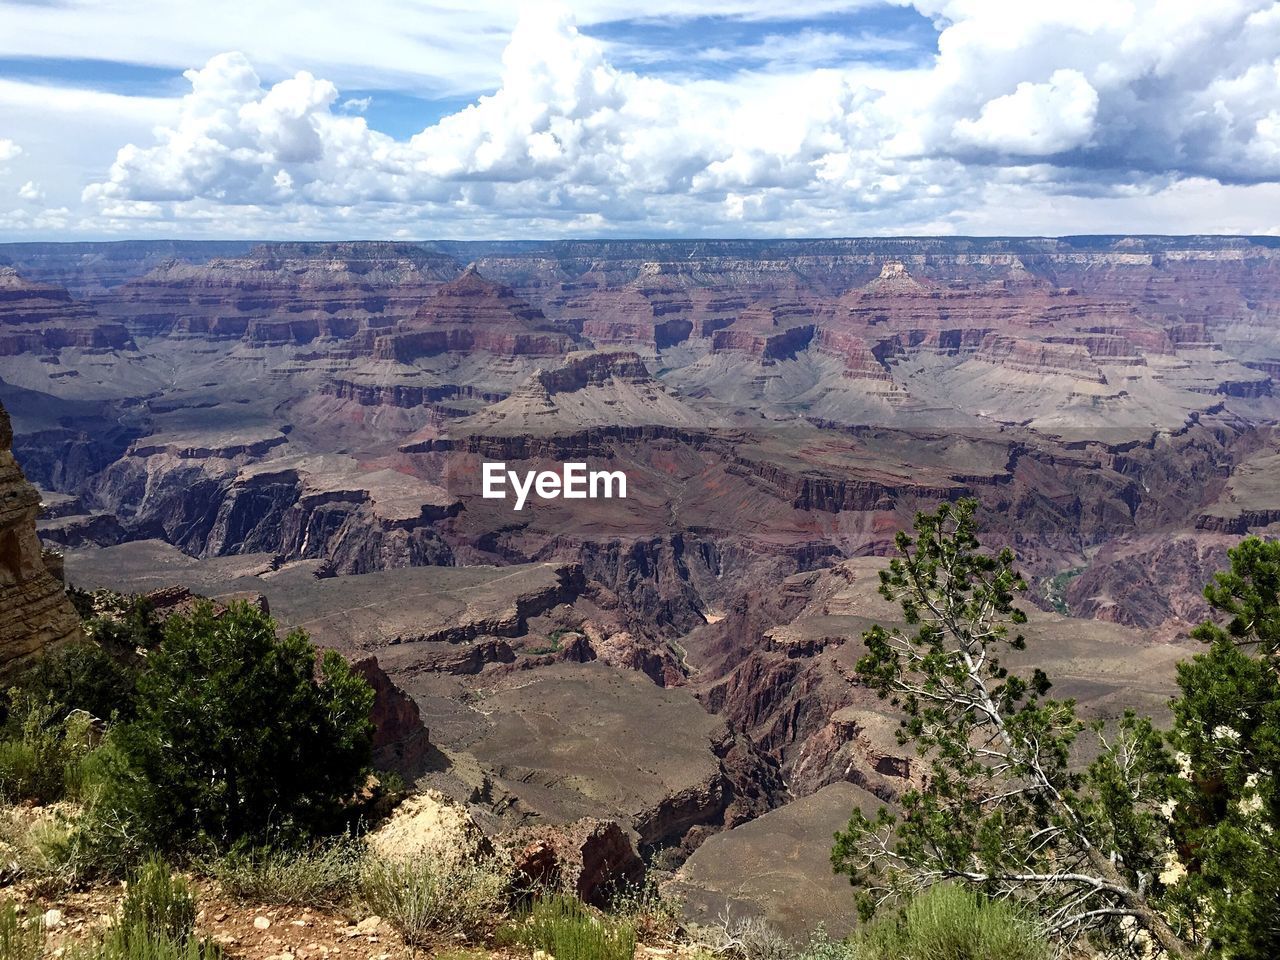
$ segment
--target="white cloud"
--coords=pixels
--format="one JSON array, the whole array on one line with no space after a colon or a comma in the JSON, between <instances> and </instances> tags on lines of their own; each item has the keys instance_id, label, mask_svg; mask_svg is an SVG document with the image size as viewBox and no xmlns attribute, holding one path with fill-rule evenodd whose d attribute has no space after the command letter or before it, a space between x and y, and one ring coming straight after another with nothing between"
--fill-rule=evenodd
<instances>
[{"instance_id":1,"label":"white cloud","mask_svg":"<svg viewBox=\"0 0 1280 960\"><path fill-rule=\"evenodd\" d=\"M0 139L0 163L4 163L17 157L22 153L22 148L12 140L8 139Z\"/></svg>"},{"instance_id":2,"label":"white cloud","mask_svg":"<svg viewBox=\"0 0 1280 960\"><path fill-rule=\"evenodd\" d=\"M970 235L1005 233L1010 210L1017 210L1019 231L1031 235L1059 235L1065 233L1114 233L1119 226L1139 232L1178 234L1185 233L1259 234L1280 235L1280 183L1225 185L1205 178L1189 178L1147 189L1128 188L1093 197L1072 196L1055 189L1042 189L1052 184L993 181L984 187L979 201L951 218L955 232Z\"/></svg>"},{"instance_id":3,"label":"white cloud","mask_svg":"<svg viewBox=\"0 0 1280 960\"><path fill-rule=\"evenodd\" d=\"M17 191L19 197L24 200L32 202L38 202L44 199L44 194L36 182L28 180Z\"/></svg>"},{"instance_id":4,"label":"white cloud","mask_svg":"<svg viewBox=\"0 0 1280 960\"><path fill-rule=\"evenodd\" d=\"M129 144L119 150L105 180L85 188L84 200L104 203L177 201L203 198L232 203L270 203L296 182L312 185L318 195L341 186L336 180L364 172L361 165L393 143L389 137L370 131L363 118L334 115L331 108L338 96L337 87L304 71L265 90L251 63L240 53L214 56L203 69L186 71L193 90L182 101L174 124L157 128L155 146L145 147Z\"/></svg>"},{"instance_id":5,"label":"white cloud","mask_svg":"<svg viewBox=\"0 0 1280 960\"><path fill-rule=\"evenodd\" d=\"M499 56L522 11L536 14L543 3L505 0L362 0L357 17L346 0L266 0L214 3L185 0L61 0L55 3L9 2L2 3L5 29L0 30L0 56L97 59L183 69L229 50L242 50L266 75L289 75L303 65L347 88L387 88L439 94L469 94L494 87L498 78ZM684 18L694 14L763 21L839 14L876 4L879 0L794 0L782 6L774 0L701 0L694 6L686 0L573 0L578 23L592 24L629 19Z\"/></svg>"},{"instance_id":6,"label":"white cloud","mask_svg":"<svg viewBox=\"0 0 1280 960\"><path fill-rule=\"evenodd\" d=\"M1270 185L1280 178L1280 53L1274 42L1280 7L1269 0L1225 0L1211 5L1152 0L1027 3L1020 0L914 0L939 28L934 62L901 69L857 63L858 46L821 31L801 32L766 69L705 81L617 68L605 45L577 30L575 22L637 15L631 0L595 0L575 8L531 6L507 38L504 50L463 71L492 73L495 91L402 141L370 127L367 98L343 99L344 78L360 75L352 50L378 51L381 68L434 78L458 56L498 40L505 15L494 6L458 3L428 56L407 8L379 0L352 30L343 60L326 36L330 4L320 0L317 35L297 38L308 68L264 84L259 67L282 62L282 49L218 54L186 75L192 90L178 100L99 99L127 131L82 194L81 215L102 230L293 235L484 235L934 232L979 228L1001 233L1030 231L1039 214L1061 234L1096 224L1100 210L1138 219L1105 228L1134 231L1178 221L1179 182L1196 185L1180 231L1203 230L1209 222L1265 231L1276 226L1232 184ZM109 94L45 91L69 113ZM76 198L34 166L16 172L39 180L59 204ZM437 50L472 20L488 25L446 55ZM819 69L803 62L807 52L826 59L839 50L856 62ZM764 16L770 7L751 0L724 3L742 16ZM398 30L390 45L369 43L368 30ZM34 151L55 149L19 128L15 134ZM1213 196L1230 198L1231 217L1214 217ZM265 4L263 21L284 18L286 4ZM663 0L651 15L669 15L676 5ZM266 44L240 24L235 35ZM121 0L142 11L150 0Z\"/></svg>"},{"instance_id":7,"label":"white cloud","mask_svg":"<svg viewBox=\"0 0 1280 960\"><path fill-rule=\"evenodd\" d=\"M1054 71L1047 83L1021 82L1013 93L993 99L984 104L976 121L964 118L956 122L952 131L959 142L1002 153L1041 156L1059 153L1087 145L1092 135L1098 106L1098 93L1078 70L1061 69Z\"/></svg>"},{"instance_id":8,"label":"white cloud","mask_svg":"<svg viewBox=\"0 0 1280 960\"><path fill-rule=\"evenodd\" d=\"M925 161L887 165L877 151L894 126L879 107L880 94L837 70L810 71L747 82L672 82L618 69L608 62L603 45L579 32L565 10L541 8L520 21L503 55L501 84L496 91L401 143L369 128L364 118L335 111L336 87L305 72L267 88L242 54L221 54L187 77L193 83L173 125L160 128L153 144L123 146L105 179L85 189L84 200L120 211L132 203L171 204L174 213L213 203L288 208L304 203L339 208L372 204L402 204L458 219L490 214L530 229L547 222L566 232L597 222L592 213L617 226L680 232L723 221L769 222L804 215L834 223L854 209L879 210L891 205L928 207L930 216L942 211L942 197L925 193L932 176Z\"/></svg>"},{"instance_id":9,"label":"white cloud","mask_svg":"<svg viewBox=\"0 0 1280 960\"><path fill-rule=\"evenodd\" d=\"M1274 0L1216 0L1212 4L1167 0L1075 0L1069 3L1026 3L1019 0L913 0L921 11L940 18L939 57L924 86L921 107L907 126L912 135L906 145L927 152L980 148L1004 153L1043 156L1088 147L1092 169L1107 167L1160 177L1171 172L1230 180L1266 181L1280 177L1280 157L1272 157L1264 121L1271 111L1280 108L1280 50L1274 42L1280 19Z\"/></svg>"}]
</instances>

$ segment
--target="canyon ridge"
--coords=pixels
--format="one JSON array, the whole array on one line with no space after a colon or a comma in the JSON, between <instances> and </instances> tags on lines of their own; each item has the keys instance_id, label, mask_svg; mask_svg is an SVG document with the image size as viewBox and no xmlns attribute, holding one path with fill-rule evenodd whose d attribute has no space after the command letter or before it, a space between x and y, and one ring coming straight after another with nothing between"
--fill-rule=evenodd
<instances>
[{"instance_id":1,"label":"canyon ridge","mask_svg":"<svg viewBox=\"0 0 1280 960\"><path fill-rule=\"evenodd\" d=\"M637 851L663 870L697 916L745 908L794 931L851 909L847 883L829 876L830 837L856 807L870 812L920 780L919 759L895 741L892 709L852 680L864 630L902 615L877 594L879 569L916 512L972 495L981 501L984 544L1012 546L1030 583L1027 663L1043 666L1090 717L1114 717L1130 706L1160 717L1205 605L1200 590L1243 534L1280 534L1280 241L1259 238L1113 236L1068 238L350 243L153 242L0 244L0 402L13 425L0 416L1 667L76 631L57 597L56 577L76 587L168 596L253 596L281 622L365 665L386 710L389 734L385 753L413 779L465 804L488 830L613 819ZM625 499L530 498L523 510L481 495L482 464L499 461L522 475L578 462L627 476ZM54 626L35 639L20 626L57 606Z\"/></svg>"}]
</instances>

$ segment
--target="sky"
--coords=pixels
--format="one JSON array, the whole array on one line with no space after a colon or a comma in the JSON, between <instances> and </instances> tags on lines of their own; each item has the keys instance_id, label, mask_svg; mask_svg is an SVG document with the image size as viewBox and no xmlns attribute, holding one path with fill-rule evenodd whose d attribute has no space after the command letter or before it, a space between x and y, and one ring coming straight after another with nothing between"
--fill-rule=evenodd
<instances>
[{"instance_id":1,"label":"sky","mask_svg":"<svg viewBox=\"0 0 1280 960\"><path fill-rule=\"evenodd\" d=\"M747 237L910 235L1063 235L1089 233L1280 233L1280 1L1248 0L603 0L525 4L475 0L201 0L0 0L0 239Z\"/></svg>"}]
</instances>

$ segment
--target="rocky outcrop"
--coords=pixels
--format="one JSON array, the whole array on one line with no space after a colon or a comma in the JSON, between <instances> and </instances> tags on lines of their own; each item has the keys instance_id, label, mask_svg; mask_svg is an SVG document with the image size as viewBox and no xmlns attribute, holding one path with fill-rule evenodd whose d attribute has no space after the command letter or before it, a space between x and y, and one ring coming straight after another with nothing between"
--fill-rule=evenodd
<instances>
[{"instance_id":1,"label":"rocky outcrop","mask_svg":"<svg viewBox=\"0 0 1280 960\"><path fill-rule=\"evenodd\" d=\"M643 673L660 686L676 685L685 681L685 671L673 652L667 648L643 641L628 630L604 631L593 623L584 624L584 643L574 643L571 637L566 645L565 658L580 661L596 660L618 669L634 670Z\"/></svg>"},{"instance_id":2,"label":"rocky outcrop","mask_svg":"<svg viewBox=\"0 0 1280 960\"><path fill-rule=\"evenodd\" d=\"M637 427L679 427L691 430L708 426L707 418L689 407L653 377L637 354L628 351L571 355L563 365L538 370L513 393L475 415L452 426L459 446L481 453L488 443L500 446L509 438L517 444L535 443L550 433L556 442L567 435L580 435L585 431L607 431L612 438L623 438Z\"/></svg>"},{"instance_id":3,"label":"rocky outcrop","mask_svg":"<svg viewBox=\"0 0 1280 960\"><path fill-rule=\"evenodd\" d=\"M247 591L220 594L215 597L204 596L183 585L174 585L146 592L141 597L157 621L161 623L173 616L190 616L199 605L209 605L215 617L221 618L237 603L245 604L265 614L270 614L270 607L266 597L260 593Z\"/></svg>"},{"instance_id":4,"label":"rocky outcrop","mask_svg":"<svg viewBox=\"0 0 1280 960\"><path fill-rule=\"evenodd\" d=\"M418 358L444 353L478 352L506 356L560 356L572 348L572 340L568 334L546 319L541 312L516 296L509 287L485 279L472 264L458 278L438 287L414 315L374 341L373 358L408 363Z\"/></svg>"},{"instance_id":5,"label":"rocky outcrop","mask_svg":"<svg viewBox=\"0 0 1280 960\"><path fill-rule=\"evenodd\" d=\"M1106 378L1084 345L1066 342L1037 342L1006 336L991 335L984 339L983 344L974 355L974 359L1010 370L1039 375L1056 375L1105 384Z\"/></svg>"},{"instance_id":6,"label":"rocky outcrop","mask_svg":"<svg viewBox=\"0 0 1280 960\"><path fill-rule=\"evenodd\" d=\"M7 412L0 406L0 677L11 676L43 653L80 637L79 619L65 594L64 584L50 573L36 533L36 523L40 502L39 494L26 480L11 451L12 429Z\"/></svg>"},{"instance_id":7,"label":"rocky outcrop","mask_svg":"<svg viewBox=\"0 0 1280 960\"><path fill-rule=\"evenodd\" d=\"M488 664L513 664L516 660L516 653L506 640L499 638L487 638L482 636L474 640L420 640L415 638L408 641L425 647L413 651L412 666L405 671L414 675L429 673L463 676L480 674ZM371 647L380 647L384 645L382 641L371 641L366 644ZM406 640L394 638L389 642L393 645Z\"/></svg>"},{"instance_id":8,"label":"rocky outcrop","mask_svg":"<svg viewBox=\"0 0 1280 960\"><path fill-rule=\"evenodd\" d=\"M700 697L709 710L725 717L731 728L749 737L752 745L777 765L791 796L806 796L833 782L850 782L890 800L913 782L914 769L910 757L895 745L891 723L879 716L876 695L854 682L850 665L859 657L857 636L873 622L870 617L893 608L874 598L878 561L854 560L820 571L796 574L777 587L745 598L721 621L702 630L691 639L707 666L698 679Z\"/></svg>"},{"instance_id":9,"label":"rocky outcrop","mask_svg":"<svg viewBox=\"0 0 1280 960\"><path fill-rule=\"evenodd\" d=\"M888 352L883 346L879 349L862 337L855 334L833 330L823 330L818 339L818 346L821 351L839 357L844 363L846 375L860 380L891 381L892 377L882 357Z\"/></svg>"},{"instance_id":10,"label":"rocky outcrop","mask_svg":"<svg viewBox=\"0 0 1280 960\"><path fill-rule=\"evenodd\" d=\"M101 512L74 514L41 521L37 526L41 541L69 548L91 545L108 546L124 542L128 535L114 515Z\"/></svg>"},{"instance_id":11,"label":"rocky outcrop","mask_svg":"<svg viewBox=\"0 0 1280 960\"><path fill-rule=\"evenodd\" d=\"M435 790L423 790L406 799L379 828L368 836L368 845L377 855L388 860L407 861L427 855L440 868L466 864L490 852L493 846L464 806Z\"/></svg>"},{"instance_id":12,"label":"rocky outcrop","mask_svg":"<svg viewBox=\"0 0 1280 960\"><path fill-rule=\"evenodd\" d=\"M520 830L503 840L512 850L515 870L529 889L547 888L561 890L599 907L607 907L614 895L638 883L644 875L645 868L631 841L616 820L585 818L566 825L541 825Z\"/></svg>"},{"instance_id":13,"label":"rocky outcrop","mask_svg":"<svg viewBox=\"0 0 1280 960\"><path fill-rule=\"evenodd\" d=\"M366 680L374 691L374 703L371 718L374 726L373 745L373 762L375 769L396 771L410 780L420 773L428 757L431 745L428 732L415 701L395 685L373 656L361 656L351 663L352 670Z\"/></svg>"},{"instance_id":14,"label":"rocky outcrop","mask_svg":"<svg viewBox=\"0 0 1280 960\"><path fill-rule=\"evenodd\" d=\"M470 400L491 403L503 400L507 394L488 391L465 385L432 385L348 379L343 377L335 377L326 382L322 389L325 394L346 400L352 400L363 406L386 406L404 408L413 408L431 405L439 408L441 401ZM465 416L468 411L458 409L456 415Z\"/></svg>"},{"instance_id":15,"label":"rocky outcrop","mask_svg":"<svg viewBox=\"0 0 1280 960\"><path fill-rule=\"evenodd\" d=\"M1103 549L1078 576L1071 579L1064 594L1071 615L1146 628L1159 628L1164 635L1174 635L1209 617L1210 609L1201 592L1215 572L1229 567L1227 551L1238 542L1238 536L1199 530L1193 533L1142 537L1132 542L1118 542Z\"/></svg>"},{"instance_id":16,"label":"rocky outcrop","mask_svg":"<svg viewBox=\"0 0 1280 960\"><path fill-rule=\"evenodd\" d=\"M879 276L865 285L864 289L871 293L883 295L913 295L925 292L925 287L910 275L904 262L893 260L883 264Z\"/></svg>"},{"instance_id":17,"label":"rocky outcrop","mask_svg":"<svg viewBox=\"0 0 1280 960\"><path fill-rule=\"evenodd\" d=\"M656 804L639 812L633 820L633 825L640 837L642 850L678 846L686 853L693 851L709 836L759 816L782 801L786 787L776 762L747 735L730 732L711 746L718 760L716 772L705 781L671 793Z\"/></svg>"},{"instance_id":18,"label":"rocky outcrop","mask_svg":"<svg viewBox=\"0 0 1280 960\"><path fill-rule=\"evenodd\" d=\"M264 552L290 559L325 559L337 573L447 562L451 553L435 526L460 508L458 501L442 489L393 470L363 471L352 459L339 456L275 456L285 437L270 431L264 435L242 434L147 437L135 443L126 456L108 468L96 483L95 500L140 534L160 531L165 539L190 553L203 556Z\"/></svg>"},{"instance_id":19,"label":"rocky outcrop","mask_svg":"<svg viewBox=\"0 0 1280 960\"><path fill-rule=\"evenodd\" d=\"M649 282L652 278L646 277L633 285L616 290L599 289L566 309L572 314L581 313L580 326L582 334L598 347L638 347L654 350L675 345L687 338L693 329L692 322L680 315L690 312L693 306L687 291Z\"/></svg>"}]
</instances>

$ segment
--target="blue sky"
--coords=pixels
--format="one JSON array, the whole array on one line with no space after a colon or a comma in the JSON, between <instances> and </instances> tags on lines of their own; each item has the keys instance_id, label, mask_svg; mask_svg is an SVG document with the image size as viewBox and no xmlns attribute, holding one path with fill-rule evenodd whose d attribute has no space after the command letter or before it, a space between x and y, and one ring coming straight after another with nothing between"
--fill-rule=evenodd
<instances>
[{"instance_id":1,"label":"blue sky","mask_svg":"<svg viewBox=\"0 0 1280 960\"><path fill-rule=\"evenodd\" d=\"M514 4L484 0L382 0L198 4L187 0L0 1L0 209L3 239L261 236L336 237L764 236L947 233L1280 232L1280 4L1272 0L1131 0L920 0L916 2L708 0L695 6L670 0Z\"/></svg>"}]
</instances>

